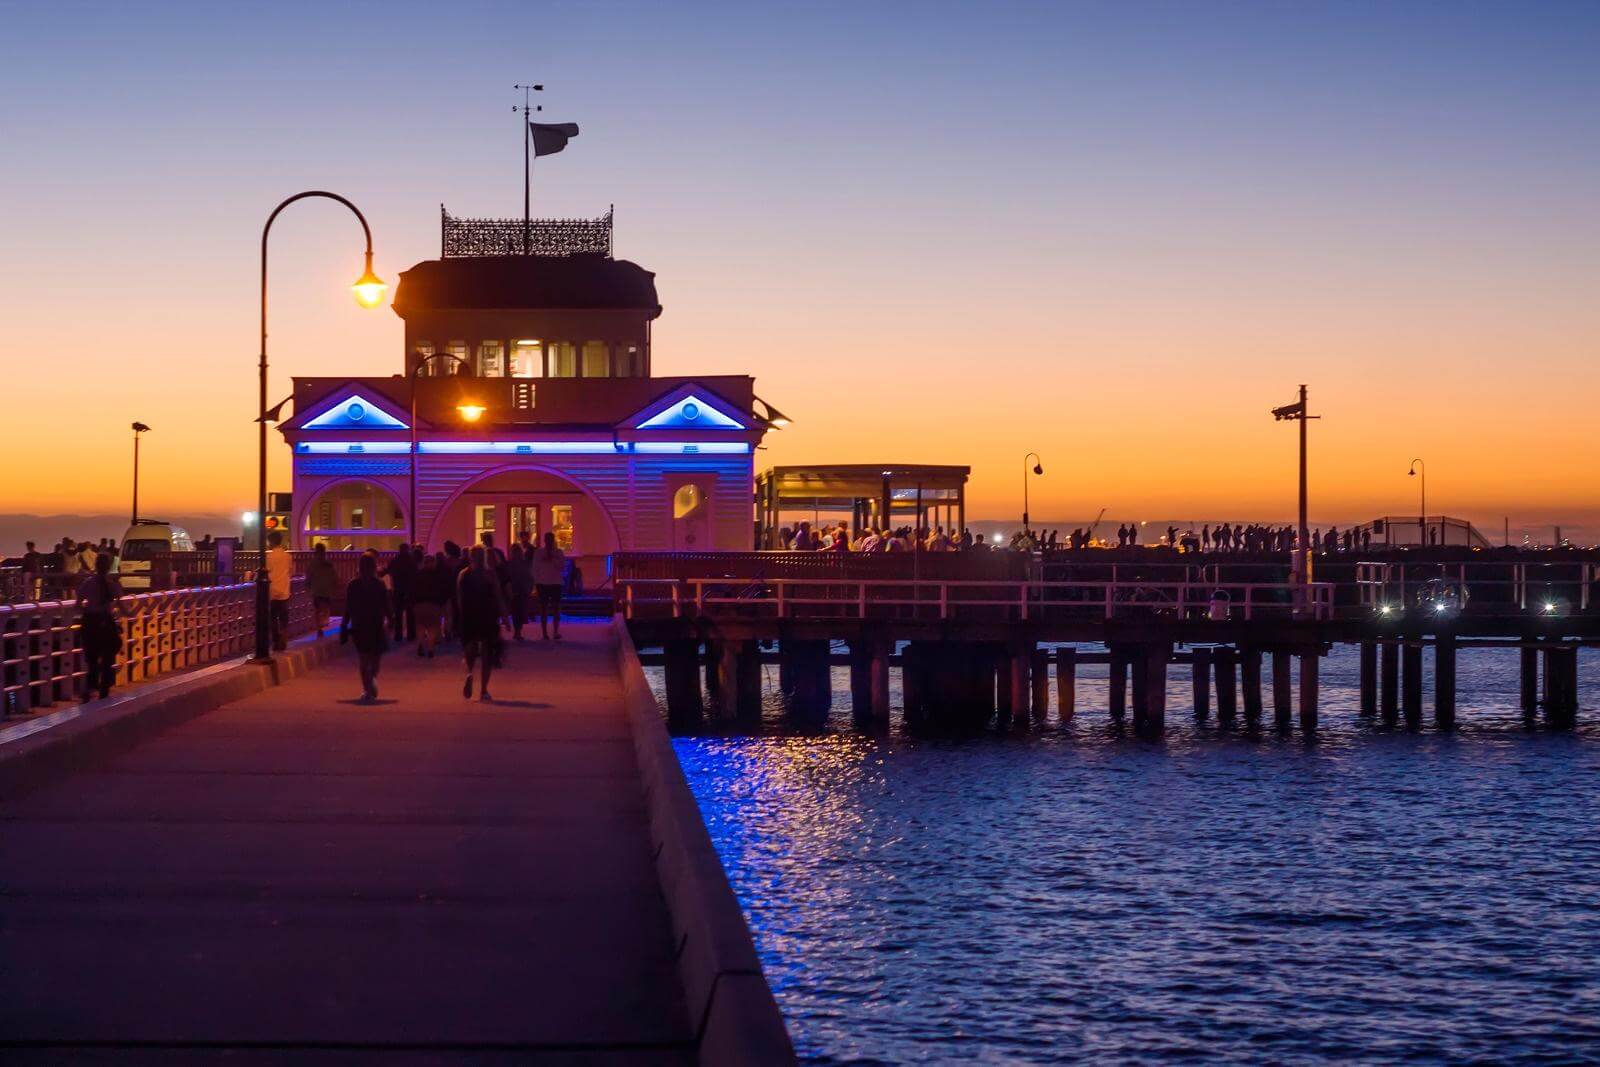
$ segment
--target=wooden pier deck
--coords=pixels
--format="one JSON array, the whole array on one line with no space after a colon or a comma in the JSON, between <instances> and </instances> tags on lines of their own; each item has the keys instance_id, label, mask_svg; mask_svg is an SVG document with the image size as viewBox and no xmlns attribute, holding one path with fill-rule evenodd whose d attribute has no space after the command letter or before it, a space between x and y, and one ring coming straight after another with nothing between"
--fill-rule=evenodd
<instances>
[{"instance_id":1,"label":"wooden pier deck","mask_svg":"<svg viewBox=\"0 0 1600 1067\"><path fill-rule=\"evenodd\" d=\"M568 625L565 642L512 646L492 704L463 701L458 658L417 659L408 648L385 658L379 706L359 706L353 663L342 661L192 720L112 760L0 805L0 1055L9 1063L127 1055L150 1063L223 1050L267 1060L319 1055L342 1063L405 1052L426 1062L519 1061L693 1063L697 1054L618 673L613 630L598 622Z\"/></svg>"}]
</instances>

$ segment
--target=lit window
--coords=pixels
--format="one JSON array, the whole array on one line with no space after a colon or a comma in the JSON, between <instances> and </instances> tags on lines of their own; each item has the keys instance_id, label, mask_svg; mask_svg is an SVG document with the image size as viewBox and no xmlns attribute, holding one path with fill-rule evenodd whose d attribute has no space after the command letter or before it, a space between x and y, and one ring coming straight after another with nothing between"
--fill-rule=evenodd
<instances>
[{"instance_id":1,"label":"lit window","mask_svg":"<svg viewBox=\"0 0 1600 1067\"><path fill-rule=\"evenodd\" d=\"M503 354L504 347L501 341L481 341L478 350L477 374L481 377L500 377L504 375Z\"/></svg>"},{"instance_id":2,"label":"lit window","mask_svg":"<svg viewBox=\"0 0 1600 1067\"><path fill-rule=\"evenodd\" d=\"M571 505L554 505L551 509L552 531L555 536L557 547L566 552L571 551L573 546L573 509Z\"/></svg>"},{"instance_id":3,"label":"lit window","mask_svg":"<svg viewBox=\"0 0 1600 1067\"><path fill-rule=\"evenodd\" d=\"M609 345L602 341L585 341L582 350L582 376L586 378L598 378L611 376L610 355Z\"/></svg>"},{"instance_id":4,"label":"lit window","mask_svg":"<svg viewBox=\"0 0 1600 1067\"><path fill-rule=\"evenodd\" d=\"M516 378L533 378L543 376L543 350L541 342L535 339L524 339L513 342L510 364L510 376Z\"/></svg>"},{"instance_id":5,"label":"lit window","mask_svg":"<svg viewBox=\"0 0 1600 1067\"><path fill-rule=\"evenodd\" d=\"M353 507L350 512L350 528L357 530L366 529L366 513L364 507Z\"/></svg>"},{"instance_id":6,"label":"lit window","mask_svg":"<svg viewBox=\"0 0 1600 1067\"><path fill-rule=\"evenodd\" d=\"M697 512L705 504L705 495L700 486L692 483L688 483L681 486L674 494L673 505L674 519L683 519Z\"/></svg>"},{"instance_id":7,"label":"lit window","mask_svg":"<svg viewBox=\"0 0 1600 1067\"><path fill-rule=\"evenodd\" d=\"M577 350L574 344L567 342L552 342L546 346L549 363L548 374L552 377L577 377Z\"/></svg>"},{"instance_id":8,"label":"lit window","mask_svg":"<svg viewBox=\"0 0 1600 1067\"><path fill-rule=\"evenodd\" d=\"M497 506L492 504L474 506L474 530L473 545L479 544L484 533L496 534L496 514Z\"/></svg>"},{"instance_id":9,"label":"lit window","mask_svg":"<svg viewBox=\"0 0 1600 1067\"><path fill-rule=\"evenodd\" d=\"M420 341L413 347L413 366L422 366L421 376L429 376L436 373L436 363L429 363L425 362L435 354L435 348L431 341Z\"/></svg>"},{"instance_id":10,"label":"lit window","mask_svg":"<svg viewBox=\"0 0 1600 1067\"><path fill-rule=\"evenodd\" d=\"M465 362L468 356L468 347L466 341L451 341L446 344L445 353L448 355ZM442 375L453 375L461 373L463 364L441 359L440 364L447 364L439 367L438 373Z\"/></svg>"}]
</instances>

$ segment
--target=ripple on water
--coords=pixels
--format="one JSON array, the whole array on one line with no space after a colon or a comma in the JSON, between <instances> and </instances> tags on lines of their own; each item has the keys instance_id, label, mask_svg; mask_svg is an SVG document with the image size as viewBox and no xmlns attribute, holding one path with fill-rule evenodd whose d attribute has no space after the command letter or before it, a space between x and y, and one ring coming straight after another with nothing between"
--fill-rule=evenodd
<instances>
[{"instance_id":1,"label":"ripple on water","mask_svg":"<svg viewBox=\"0 0 1600 1067\"><path fill-rule=\"evenodd\" d=\"M1110 1061L1296 1063L1363 1061L1600 1062L1600 734L1590 725L1566 736L1526 730L1517 706L1515 653L1477 652L1460 660L1461 728L1451 736L1382 729L1355 716L1355 656L1338 652L1323 665L1323 727L1314 745L1295 737L1229 735L1170 712L1166 739L1135 743L1104 722L1104 672L1080 679L1080 718L1025 736L932 740L835 732L790 737L777 724L760 736L679 738L676 749L755 934L764 964L803 1055L817 1063ZM1583 693L1594 694L1600 671L1585 658ZM1168 708L1186 707L1188 694L1174 684Z\"/></svg>"}]
</instances>

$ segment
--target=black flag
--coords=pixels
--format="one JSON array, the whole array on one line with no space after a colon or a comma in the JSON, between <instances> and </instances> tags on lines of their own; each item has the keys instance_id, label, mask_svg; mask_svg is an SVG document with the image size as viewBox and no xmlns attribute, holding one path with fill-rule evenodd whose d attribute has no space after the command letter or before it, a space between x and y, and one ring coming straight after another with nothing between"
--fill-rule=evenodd
<instances>
[{"instance_id":1,"label":"black flag","mask_svg":"<svg viewBox=\"0 0 1600 1067\"><path fill-rule=\"evenodd\" d=\"M558 153L566 147L569 139L579 134L579 126L574 123L546 124L529 122L532 135L535 157Z\"/></svg>"}]
</instances>

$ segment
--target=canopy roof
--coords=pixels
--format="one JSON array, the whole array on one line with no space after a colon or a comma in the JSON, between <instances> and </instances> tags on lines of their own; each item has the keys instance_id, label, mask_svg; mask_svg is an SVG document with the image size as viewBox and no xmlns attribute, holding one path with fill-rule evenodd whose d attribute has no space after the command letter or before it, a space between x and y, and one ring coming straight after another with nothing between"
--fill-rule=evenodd
<instances>
[{"instance_id":1,"label":"canopy roof","mask_svg":"<svg viewBox=\"0 0 1600 1067\"><path fill-rule=\"evenodd\" d=\"M652 273L627 260L615 260L598 253L563 256L480 256L426 260L401 273L393 304L396 313L404 317L411 311L441 309L497 310L512 309L615 309L648 311L653 318L661 312Z\"/></svg>"},{"instance_id":2,"label":"canopy roof","mask_svg":"<svg viewBox=\"0 0 1600 1067\"><path fill-rule=\"evenodd\" d=\"M761 473L758 479L758 498L772 501L781 509L787 504L849 508L856 500L882 500L886 484L894 506L905 505L914 508L919 487L925 504L941 498L953 499L961 494L970 474L969 466L913 464L845 464L841 465L792 466L773 467Z\"/></svg>"}]
</instances>

